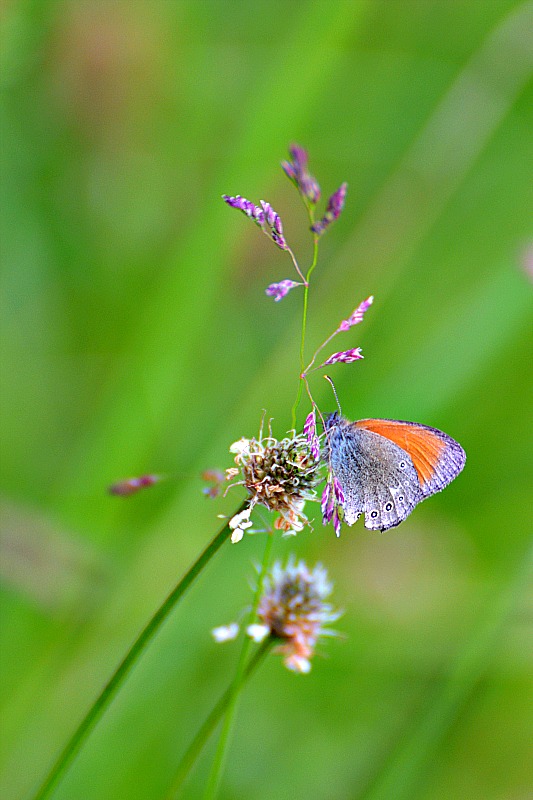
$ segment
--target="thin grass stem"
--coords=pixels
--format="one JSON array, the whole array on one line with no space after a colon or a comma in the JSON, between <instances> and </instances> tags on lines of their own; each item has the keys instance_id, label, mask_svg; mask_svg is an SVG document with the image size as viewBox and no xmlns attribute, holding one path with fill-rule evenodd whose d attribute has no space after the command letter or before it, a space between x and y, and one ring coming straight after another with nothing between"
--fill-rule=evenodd
<instances>
[{"instance_id":1,"label":"thin grass stem","mask_svg":"<svg viewBox=\"0 0 533 800\"><path fill-rule=\"evenodd\" d=\"M207 717L186 751L181 761L166 800L177 800L183 784L212 733L226 711L233 696L233 683L227 689ZM274 637L269 637L263 641L258 649L248 662L243 672L241 688L245 685L270 651L276 641Z\"/></svg>"},{"instance_id":2,"label":"thin grass stem","mask_svg":"<svg viewBox=\"0 0 533 800\"><path fill-rule=\"evenodd\" d=\"M291 411L291 427L296 431L296 416L298 407L301 399L303 387L303 380L302 376L305 369L305 343L307 324L308 304L309 286L310 278L316 266L318 258L318 245L319 237L313 233L314 248L313 246L313 259L305 277L304 293L300 347L300 374L296 398ZM312 208L307 208L311 226L314 222L314 213Z\"/></svg>"},{"instance_id":3,"label":"thin grass stem","mask_svg":"<svg viewBox=\"0 0 533 800\"><path fill-rule=\"evenodd\" d=\"M339 332L338 328L337 330L328 337L319 347L313 356L307 367L306 366L304 372L306 375L311 372L321 367L314 367L315 362L319 353L326 347Z\"/></svg>"},{"instance_id":4,"label":"thin grass stem","mask_svg":"<svg viewBox=\"0 0 533 800\"><path fill-rule=\"evenodd\" d=\"M294 266L296 270L304 285L305 287L306 283L306 279L301 270L298 264L294 254L292 250L288 247L288 252L292 260Z\"/></svg>"},{"instance_id":5,"label":"thin grass stem","mask_svg":"<svg viewBox=\"0 0 533 800\"><path fill-rule=\"evenodd\" d=\"M184 595L204 568L228 538L230 527L228 521L214 537L160 606L137 637L115 671L89 709L54 764L38 791L34 796L34 800L43 800L48 797L64 775L95 725L112 700L134 664L162 624ZM243 503L236 514L245 508L247 503Z\"/></svg>"},{"instance_id":6,"label":"thin grass stem","mask_svg":"<svg viewBox=\"0 0 533 800\"><path fill-rule=\"evenodd\" d=\"M244 684L244 677L248 656L252 641L245 633L240 654L235 677L230 691L231 695L228 702L226 714L211 772L206 789L204 800L214 800L218 792L226 760L240 692ZM260 574L257 585L252 606L248 620L248 624L252 624L255 620L263 586L265 576L269 566L274 537L269 533L263 557Z\"/></svg>"}]
</instances>

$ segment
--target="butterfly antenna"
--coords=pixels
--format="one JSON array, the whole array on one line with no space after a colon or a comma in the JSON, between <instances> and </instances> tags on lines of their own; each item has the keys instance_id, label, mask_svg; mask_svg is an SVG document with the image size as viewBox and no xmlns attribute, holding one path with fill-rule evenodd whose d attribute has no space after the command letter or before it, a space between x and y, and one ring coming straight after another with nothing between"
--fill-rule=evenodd
<instances>
[{"instance_id":1,"label":"butterfly antenna","mask_svg":"<svg viewBox=\"0 0 533 800\"><path fill-rule=\"evenodd\" d=\"M322 376L330 383L336 402L339 412L342 416L342 411L336 390L333 381L330 376L326 375Z\"/></svg>"}]
</instances>

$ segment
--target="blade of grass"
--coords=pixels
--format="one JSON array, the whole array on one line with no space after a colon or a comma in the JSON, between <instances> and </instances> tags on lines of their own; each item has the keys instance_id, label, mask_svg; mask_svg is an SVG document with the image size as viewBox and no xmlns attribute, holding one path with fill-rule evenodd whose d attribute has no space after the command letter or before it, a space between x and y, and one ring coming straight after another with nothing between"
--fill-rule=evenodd
<instances>
[{"instance_id":1,"label":"blade of grass","mask_svg":"<svg viewBox=\"0 0 533 800\"><path fill-rule=\"evenodd\" d=\"M225 692L205 720L184 755L182 759L167 796L167 800L178 800L183 784L208 740L223 716L227 711L234 694L234 685L232 684ZM250 660L243 671L242 680L243 685L247 682L273 647L275 640L269 637L260 646Z\"/></svg>"},{"instance_id":2,"label":"blade of grass","mask_svg":"<svg viewBox=\"0 0 533 800\"><path fill-rule=\"evenodd\" d=\"M204 796L205 800L213 800L217 796L229 748L238 701L241 690L244 684L248 654L252 645L251 640L245 633L242 644L234 680L231 689L231 694L226 713L211 772ZM269 566L274 538L273 533L268 533L267 540L261 566L261 571L257 583L252 605L245 628L255 621L265 578Z\"/></svg>"},{"instance_id":3,"label":"blade of grass","mask_svg":"<svg viewBox=\"0 0 533 800\"><path fill-rule=\"evenodd\" d=\"M154 614L135 640L117 668L83 718L35 795L35 800L42 800L49 796L79 751L90 732L112 700L133 666L170 613L191 586L202 570L216 553L227 539L230 531L228 522L226 523L206 547ZM246 507L243 503L237 513Z\"/></svg>"}]
</instances>

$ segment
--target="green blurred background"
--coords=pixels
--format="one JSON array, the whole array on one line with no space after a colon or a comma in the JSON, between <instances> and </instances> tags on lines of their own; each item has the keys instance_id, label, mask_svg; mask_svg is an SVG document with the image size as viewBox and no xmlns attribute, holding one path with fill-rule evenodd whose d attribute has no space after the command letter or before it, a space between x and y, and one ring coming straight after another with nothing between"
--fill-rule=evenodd
<instances>
[{"instance_id":1,"label":"green blurred background","mask_svg":"<svg viewBox=\"0 0 533 800\"><path fill-rule=\"evenodd\" d=\"M291 675L273 655L244 692L221 798L353 800L524 800L533 796L532 594L527 582L531 548L531 389L533 217L533 4L506 0L368 0L76 2L6 0L2 5L2 498L1 603L2 623L0 795L7 800L28 798L135 635L218 526L216 514L232 512L241 497L210 502L201 495L201 469L230 466L229 443L256 432L264 408L281 436L288 427L296 385L301 296L296 290L278 305L264 295L265 285L292 275L289 259L219 197L224 192L269 200L282 217L287 236L304 266L312 254L304 210L278 165L292 140L305 146L326 197L345 179L350 187L344 214L324 237L310 303L309 352L370 292L377 298L363 325L346 335L345 346L363 346L365 361L332 369L346 416L412 419L442 428L463 443L469 457L465 471L447 491L425 503L400 528L378 536L358 525L336 537L321 526L275 545L276 558L294 553L328 566L346 639L327 641L307 678ZM239 645L214 645L209 630L234 618L250 597L248 581L264 544L260 536L224 548L146 652L53 797L63 800L163 799L186 744L233 674ZM106 496L109 482L147 471L176 476L128 500ZM187 785L186 798L201 797L214 752L211 742ZM318 373L312 388L325 411L332 407L331 392Z\"/></svg>"}]
</instances>

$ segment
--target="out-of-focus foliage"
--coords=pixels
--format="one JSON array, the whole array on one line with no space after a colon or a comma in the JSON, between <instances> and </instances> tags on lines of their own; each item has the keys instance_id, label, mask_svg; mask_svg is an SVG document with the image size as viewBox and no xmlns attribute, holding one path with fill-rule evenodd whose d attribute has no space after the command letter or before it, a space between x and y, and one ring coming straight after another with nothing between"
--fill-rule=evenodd
<instances>
[{"instance_id":1,"label":"out-of-focus foliage","mask_svg":"<svg viewBox=\"0 0 533 800\"><path fill-rule=\"evenodd\" d=\"M346 211L324 236L310 304L309 351L371 292L377 298L363 325L346 335L346 346L363 346L365 361L331 368L346 415L408 418L440 427L462 442L469 456L464 474L444 493L422 505L399 529L380 536L357 526L336 537L320 527L275 544L276 558L295 553L328 566L347 639L329 642L308 677L290 675L273 655L245 691L220 797L448 800L521 800L532 792L532 609L525 588L531 536L531 286L533 123L531 1L362 0L85 2L12 0L2 5L1 122L2 389L1 702L0 795L17 800L28 797L140 628L217 527L216 513L232 512L240 498L210 501L201 496L200 470L230 465L229 443L256 432L265 407L279 435L288 428L297 379L301 296L296 289L278 305L264 295L266 285L291 275L289 259L221 201L222 192L267 199L283 217L285 234L305 266L311 254L303 207L278 165L292 140L309 148L312 170L327 194L348 180ZM234 672L237 645L214 645L208 629L231 620L249 600L248 580L263 545L259 536L225 547L146 653L54 795L59 800L163 799L184 749ZM145 471L174 477L128 499L106 496L106 485ZM211 744L187 785L187 798L200 797L212 756ZM329 388L318 373L313 387L325 410L333 405Z\"/></svg>"}]
</instances>

